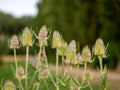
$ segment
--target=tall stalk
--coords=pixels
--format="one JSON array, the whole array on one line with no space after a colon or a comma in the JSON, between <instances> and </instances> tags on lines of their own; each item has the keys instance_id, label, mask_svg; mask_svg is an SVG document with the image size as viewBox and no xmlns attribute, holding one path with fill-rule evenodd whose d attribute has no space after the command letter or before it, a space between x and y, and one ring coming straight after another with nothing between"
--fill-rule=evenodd
<instances>
[{"instance_id":1,"label":"tall stalk","mask_svg":"<svg viewBox=\"0 0 120 90\"><path fill-rule=\"evenodd\" d=\"M28 63L29 51L29 46L27 46L26 49L26 61L25 70L26 74L25 83L26 90L27 90L27 76L28 72L27 74L28 70Z\"/></svg>"},{"instance_id":2,"label":"tall stalk","mask_svg":"<svg viewBox=\"0 0 120 90\"><path fill-rule=\"evenodd\" d=\"M59 60L59 56L57 52L57 48L56 51L56 82L57 86L56 89L59 90L58 81L58 70Z\"/></svg>"},{"instance_id":3,"label":"tall stalk","mask_svg":"<svg viewBox=\"0 0 120 90\"><path fill-rule=\"evenodd\" d=\"M102 61L102 58L99 56L98 55L100 67L101 75L102 75L103 70L102 63L103 65Z\"/></svg>"},{"instance_id":4,"label":"tall stalk","mask_svg":"<svg viewBox=\"0 0 120 90\"><path fill-rule=\"evenodd\" d=\"M17 62L16 53L16 49L12 50L14 51L14 58L15 62L16 72L18 70L17 65L18 67Z\"/></svg>"},{"instance_id":5,"label":"tall stalk","mask_svg":"<svg viewBox=\"0 0 120 90\"><path fill-rule=\"evenodd\" d=\"M64 75L64 56L62 56L62 75Z\"/></svg>"}]
</instances>

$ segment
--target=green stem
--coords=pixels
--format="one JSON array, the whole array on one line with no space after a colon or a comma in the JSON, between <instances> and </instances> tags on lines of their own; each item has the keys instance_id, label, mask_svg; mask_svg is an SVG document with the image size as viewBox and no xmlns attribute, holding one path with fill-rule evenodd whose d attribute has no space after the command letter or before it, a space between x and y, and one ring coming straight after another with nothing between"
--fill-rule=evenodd
<instances>
[{"instance_id":1,"label":"green stem","mask_svg":"<svg viewBox=\"0 0 120 90\"><path fill-rule=\"evenodd\" d=\"M20 90L24 90L20 80L18 80L19 84Z\"/></svg>"},{"instance_id":2,"label":"green stem","mask_svg":"<svg viewBox=\"0 0 120 90\"><path fill-rule=\"evenodd\" d=\"M98 59L99 57L99 61L101 74L102 76L103 67L102 66L103 62L102 64L102 59L99 55Z\"/></svg>"},{"instance_id":3,"label":"green stem","mask_svg":"<svg viewBox=\"0 0 120 90\"><path fill-rule=\"evenodd\" d=\"M90 90L92 90L92 87L89 81L88 82L88 83Z\"/></svg>"},{"instance_id":4,"label":"green stem","mask_svg":"<svg viewBox=\"0 0 120 90\"><path fill-rule=\"evenodd\" d=\"M27 74L28 70L28 62L29 50L29 46L27 46L26 49L26 68L25 69L26 73L25 84L26 90L27 90L27 76L28 72Z\"/></svg>"},{"instance_id":5,"label":"green stem","mask_svg":"<svg viewBox=\"0 0 120 90\"><path fill-rule=\"evenodd\" d=\"M78 71L77 78L79 81L79 63L77 66Z\"/></svg>"},{"instance_id":6,"label":"green stem","mask_svg":"<svg viewBox=\"0 0 120 90\"><path fill-rule=\"evenodd\" d=\"M64 73L64 56L62 56L62 76Z\"/></svg>"},{"instance_id":7,"label":"green stem","mask_svg":"<svg viewBox=\"0 0 120 90\"><path fill-rule=\"evenodd\" d=\"M49 88L46 80L44 80L45 85L47 89L48 90L49 90Z\"/></svg>"},{"instance_id":8,"label":"green stem","mask_svg":"<svg viewBox=\"0 0 120 90\"><path fill-rule=\"evenodd\" d=\"M15 62L16 72L18 69L17 61L16 54L16 49L14 49L14 58Z\"/></svg>"},{"instance_id":9,"label":"green stem","mask_svg":"<svg viewBox=\"0 0 120 90\"><path fill-rule=\"evenodd\" d=\"M83 85L85 81L85 77L87 65L86 61L85 63L84 66L84 76L82 80L81 85L80 84L79 90L81 90L82 86Z\"/></svg>"},{"instance_id":10,"label":"green stem","mask_svg":"<svg viewBox=\"0 0 120 90\"><path fill-rule=\"evenodd\" d=\"M58 83L58 70L59 58L57 51L57 48L56 50L56 82L57 86L56 89L59 90Z\"/></svg>"}]
</instances>

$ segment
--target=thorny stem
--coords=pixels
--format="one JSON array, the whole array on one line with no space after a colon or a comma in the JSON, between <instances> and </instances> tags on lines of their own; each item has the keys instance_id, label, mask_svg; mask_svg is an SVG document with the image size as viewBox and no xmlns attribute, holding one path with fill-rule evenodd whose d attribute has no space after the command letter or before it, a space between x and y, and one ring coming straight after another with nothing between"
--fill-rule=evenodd
<instances>
[{"instance_id":1,"label":"thorny stem","mask_svg":"<svg viewBox=\"0 0 120 90\"><path fill-rule=\"evenodd\" d=\"M17 62L16 53L16 49L12 50L14 51L14 58L15 62L16 72L18 70L17 66Z\"/></svg>"},{"instance_id":2,"label":"thorny stem","mask_svg":"<svg viewBox=\"0 0 120 90\"><path fill-rule=\"evenodd\" d=\"M25 84L26 90L27 90L27 78L28 66L28 61L29 51L29 47L27 45L26 50L26 69L25 67L26 73Z\"/></svg>"},{"instance_id":3,"label":"thorny stem","mask_svg":"<svg viewBox=\"0 0 120 90\"><path fill-rule=\"evenodd\" d=\"M81 90L83 84L84 84L86 71L87 65L87 63L85 61L84 68L84 76L81 83L80 87L77 89Z\"/></svg>"},{"instance_id":4,"label":"thorny stem","mask_svg":"<svg viewBox=\"0 0 120 90\"><path fill-rule=\"evenodd\" d=\"M64 56L62 56L62 76L64 73Z\"/></svg>"},{"instance_id":5,"label":"thorny stem","mask_svg":"<svg viewBox=\"0 0 120 90\"><path fill-rule=\"evenodd\" d=\"M63 75L65 76L69 68L69 66L68 64Z\"/></svg>"},{"instance_id":6,"label":"thorny stem","mask_svg":"<svg viewBox=\"0 0 120 90\"><path fill-rule=\"evenodd\" d=\"M88 80L88 83L90 90L92 90L92 88L90 82Z\"/></svg>"},{"instance_id":7,"label":"thorny stem","mask_svg":"<svg viewBox=\"0 0 120 90\"><path fill-rule=\"evenodd\" d=\"M48 90L49 90L48 84L47 83L45 79L44 81L45 85L47 89Z\"/></svg>"},{"instance_id":8,"label":"thorny stem","mask_svg":"<svg viewBox=\"0 0 120 90\"><path fill-rule=\"evenodd\" d=\"M99 61L101 74L102 75L103 68L102 65L102 59L99 55L98 59L99 57Z\"/></svg>"},{"instance_id":9,"label":"thorny stem","mask_svg":"<svg viewBox=\"0 0 120 90\"><path fill-rule=\"evenodd\" d=\"M20 90L24 90L20 80L18 80L19 84Z\"/></svg>"},{"instance_id":10,"label":"thorny stem","mask_svg":"<svg viewBox=\"0 0 120 90\"><path fill-rule=\"evenodd\" d=\"M58 81L58 70L59 58L57 51L57 48L56 50L56 82L57 86L56 89L59 90Z\"/></svg>"}]
</instances>

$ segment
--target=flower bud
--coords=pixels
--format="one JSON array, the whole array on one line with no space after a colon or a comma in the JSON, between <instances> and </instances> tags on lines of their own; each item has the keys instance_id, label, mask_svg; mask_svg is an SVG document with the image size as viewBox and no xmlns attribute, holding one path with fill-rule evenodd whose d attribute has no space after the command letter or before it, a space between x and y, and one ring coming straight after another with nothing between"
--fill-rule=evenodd
<instances>
[{"instance_id":1,"label":"flower bud","mask_svg":"<svg viewBox=\"0 0 120 90\"><path fill-rule=\"evenodd\" d=\"M85 46L82 51L82 58L83 62L89 62L91 59L91 54L90 50L88 46Z\"/></svg>"},{"instance_id":2,"label":"flower bud","mask_svg":"<svg viewBox=\"0 0 120 90\"><path fill-rule=\"evenodd\" d=\"M24 79L25 78L25 74L24 69L22 66L19 66L18 71L17 69L16 77L20 80Z\"/></svg>"},{"instance_id":3,"label":"flower bud","mask_svg":"<svg viewBox=\"0 0 120 90\"><path fill-rule=\"evenodd\" d=\"M48 31L47 32L47 27L44 25L43 25L39 32L39 39L40 41L44 41L47 37Z\"/></svg>"},{"instance_id":4,"label":"flower bud","mask_svg":"<svg viewBox=\"0 0 120 90\"><path fill-rule=\"evenodd\" d=\"M63 41L62 42L60 49L59 47L58 50L59 55L64 56L66 55L67 49L67 42Z\"/></svg>"},{"instance_id":5,"label":"flower bud","mask_svg":"<svg viewBox=\"0 0 120 90\"><path fill-rule=\"evenodd\" d=\"M17 36L15 35L13 35L10 41L10 47L11 49L15 49L19 48L19 41Z\"/></svg>"},{"instance_id":6,"label":"flower bud","mask_svg":"<svg viewBox=\"0 0 120 90\"><path fill-rule=\"evenodd\" d=\"M13 81L8 80L5 84L4 86L4 90L15 90L14 86L12 82Z\"/></svg>"},{"instance_id":7,"label":"flower bud","mask_svg":"<svg viewBox=\"0 0 120 90\"><path fill-rule=\"evenodd\" d=\"M95 55L103 57L105 56L105 46L102 39L100 38L98 39L97 39L94 47L94 51Z\"/></svg>"},{"instance_id":8,"label":"flower bud","mask_svg":"<svg viewBox=\"0 0 120 90\"><path fill-rule=\"evenodd\" d=\"M52 47L55 48L60 48L62 43L62 39L60 33L58 31L54 31L53 34L52 43Z\"/></svg>"},{"instance_id":9,"label":"flower bud","mask_svg":"<svg viewBox=\"0 0 120 90\"><path fill-rule=\"evenodd\" d=\"M45 58L45 54L43 52L39 52L38 55L38 60L41 60L39 61L44 62Z\"/></svg>"},{"instance_id":10,"label":"flower bud","mask_svg":"<svg viewBox=\"0 0 120 90\"><path fill-rule=\"evenodd\" d=\"M65 63L68 64L74 64L76 59L76 53L72 52L69 52L68 54L67 52L66 59Z\"/></svg>"},{"instance_id":11,"label":"flower bud","mask_svg":"<svg viewBox=\"0 0 120 90\"><path fill-rule=\"evenodd\" d=\"M48 77L48 70L47 69L43 69L41 73L41 78L43 79L47 79Z\"/></svg>"},{"instance_id":12,"label":"flower bud","mask_svg":"<svg viewBox=\"0 0 120 90\"><path fill-rule=\"evenodd\" d=\"M72 52L70 51L76 52L76 44L75 40L72 40L69 45L68 49L68 53L69 51Z\"/></svg>"},{"instance_id":13,"label":"flower bud","mask_svg":"<svg viewBox=\"0 0 120 90\"><path fill-rule=\"evenodd\" d=\"M86 81L90 81L91 79L91 73L90 72L86 72L85 75L85 79Z\"/></svg>"},{"instance_id":14,"label":"flower bud","mask_svg":"<svg viewBox=\"0 0 120 90\"><path fill-rule=\"evenodd\" d=\"M32 46L33 44L33 40L32 39L33 35L29 28L27 26L23 31L21 39L23 46Z\"/></svg>"}]
</instances>

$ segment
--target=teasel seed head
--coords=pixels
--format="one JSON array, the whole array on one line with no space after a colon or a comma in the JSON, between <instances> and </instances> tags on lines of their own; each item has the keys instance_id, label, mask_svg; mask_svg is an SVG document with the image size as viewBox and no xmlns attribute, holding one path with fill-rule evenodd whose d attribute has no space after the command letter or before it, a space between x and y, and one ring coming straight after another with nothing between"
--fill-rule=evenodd
<instances>
[{"instance_id":1,"label":"teasel seed head","mask_svg":"<svg viewBox=\"0 0 120 90\"><path fill-rule=\"evenodd\" d=\"M96 41L94 48L94 54L101 57L105 57L105 50L106 52L105 47L103 40L100 38L99 37Z\"/></svg>"},{"instance_id":2,"label":"teasel seed head","mask_svg":"<svg viewBox=\"0 0 120 90\"><path fill-rule=\"evenodd\" d=\"M54 31L53 33L52 44L52 48L60 48L62 44L62 38L59 32L58 31Z\"/></svg>"},{"instance_id":3,"label":"teasel seed head","mask_svg":"<svg viewBox=\"0 0 120 90\"><path fill-rule=\"evenodd\" d=\"M13 49L18 49L19 47L19 40L17 36L15 35L13 35L10 41L10 48Z\"/></svg>"},{"instance_id":4,"label":"teasel seed head","mask_svg":"<svg viewBox=\"0 0 120 90\"><path fill-rule=\"evenodd\" d=\"M14 85L12 81L8 80L8 82L7 80L4 86L4 89L2 90L15 90L15 89Z\"/></svg>"},{"instance_id":5,"label":"teasel seed head","mask_svg":"<svg viewBox=\"0 0 120 90\"><path fill-rule=\"evenodd\" d=\"M31 28L26 27L26 29L25 27L22 34L21 41L23 46L32 46L33 44L33 35L30 29Z\"/></svg>"},{"instance_id":6,"label":"teasel seed head","mask_svg":"<svg viewBox=\"0 0 120 90\"><path fill-rule=\"evenodd\" d=\"M90 62L91 58L91 54L90 50L88 46L85 46L82 51L82 61L85 62Z\"/></svg>"},{"instance_id":7,"label":"teasel seed head","mask_svg":"<svg viewBox=\"0 0 120 90\"><path fill-rule=\"evenodd\" d=\"M67 52L67 45L68 47L67 42L64 41L63 40L60 48L58 48L58 54L61 56L65 56Z\"/></svg>"},{"instance_id":8,"label":"teasel seed head","mask_svg":"<svg viewBox=\"0 0 120 90\"><path fill-rule=\"evenodd\" d=\"M19 66L17 72L16 73L16 77L19 79L17 80L21 80L25 78L25 74L24 69L22 66Z\"/></svg>"}]
</instances>

